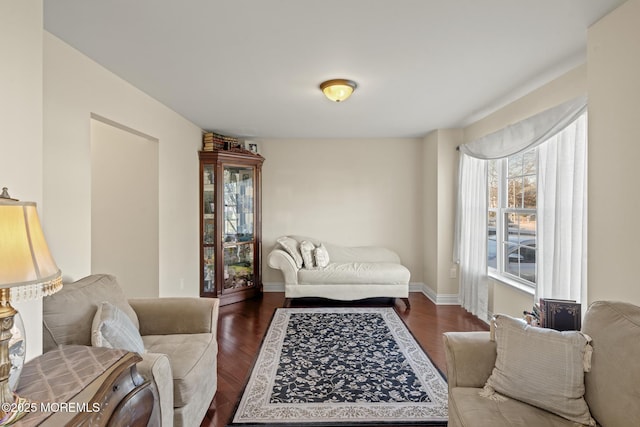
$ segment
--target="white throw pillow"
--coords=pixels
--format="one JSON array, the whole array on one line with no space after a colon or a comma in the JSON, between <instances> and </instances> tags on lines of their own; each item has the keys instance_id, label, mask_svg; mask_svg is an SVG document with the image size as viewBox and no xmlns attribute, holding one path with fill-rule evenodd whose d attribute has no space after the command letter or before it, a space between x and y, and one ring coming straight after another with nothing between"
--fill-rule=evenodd
<instances>
[{"instance_id":1,"label":"white throw pillow","mask_svg":"<svg viewBox=\"0 0 640 427\"><path fill-rule=\"evenodd\" d=\"M91 341L93 346L122 349L133 352L144 353L144 345L142 339L138 330L129 317L124 312L114 305L108 302L103 302L98 308L94 317L92 327Z\"/></svg>"},{"instance_id":2,"label":"white throw pillow","mask_svg":"<svg viewBox=\"0 0 640 427\"><path fill-rule=\"evenodd\" d=\"M504 315L496 315L494 322L497 351L496 363L481 395L496 400L505 400L498 393L543 409L580 424L594 426L595 422L584 399L584 372L590 369L591 349L589 336L577 331L560 331L529 326L523 321Z\"/></svg>"},{"instance_id":3,"label":"white throw pillow","mask_svg":"<svg viewBox=\"0 0 640 427\"><path fill-rule=\"evenodd\" d=\"M313 253L315 249L315 244L305 240L300 243L300 251L302 256L304 268L309 269L313 269L315 266L314 259L314 255Z\"/></svg>"},{"instance_id":4,"label":"white throw pillow","mask_svg":"<svg viewBox=\"0 0 640 427\"><path fill-rule=\"evenodd\" d=\"M321 267L322 268L326 267L329 263L330 261L329 254L325 246L321 243L318 247L315 248L314 253L315 263L317 267Z\"/></svg>"},{"instance_id":5,"label":"white throw pillow","mask_svg":"<svg viewBox=\"0 0 640 427\"><path fill-rule=\"evenodd\" d=\"M277 239L277 243L279 243L286 252L293 258L297 268L301 268L303 264L303 260L300 251L298 247L298 243L295 239L285 236L284 236Z\"/></svg>"}]
</instances>

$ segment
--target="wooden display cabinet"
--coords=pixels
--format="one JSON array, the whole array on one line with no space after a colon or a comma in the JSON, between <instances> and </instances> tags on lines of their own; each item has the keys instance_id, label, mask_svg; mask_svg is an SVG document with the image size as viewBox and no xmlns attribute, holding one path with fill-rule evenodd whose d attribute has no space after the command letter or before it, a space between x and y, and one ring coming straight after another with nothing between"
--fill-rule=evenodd
<instances>
[{"instance_id":1,"label":"wooden display cabinet","mask_svg":"<svg viewBox=\"0 0 640 427\"><path fill-rule=\"evenodd\" d=\"M236 149L231 150L199 151L200 170L200 297L218 297L222 306L257 296L262 293L261 270L261 169L264 158L249 151Z\"/></svg>"}]
</instances>

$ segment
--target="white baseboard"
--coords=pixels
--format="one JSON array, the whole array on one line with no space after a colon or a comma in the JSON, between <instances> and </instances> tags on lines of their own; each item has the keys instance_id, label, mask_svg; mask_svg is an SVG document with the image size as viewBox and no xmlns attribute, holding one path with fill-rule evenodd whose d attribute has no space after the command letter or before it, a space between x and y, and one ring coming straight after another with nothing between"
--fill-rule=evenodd
<instances>
[{"instance_id":1,"label":"white baseboard","mask_svg":"<svg viewBox=\"0 0 640 427\"><path fill-rule=\"evenodd\" d=\"M437 305L459 305L458 298L458 294L436 294L432 289L422 282L411 282L409 285L409 292L421 292L428 298ZM284 282L263 282L263 292L284 292L285 290Z\"/></svg>"},{"instance_id":2,"label":"white baseboard","mask_svg":"<svg viewBox=\"0 0 640 427\"><path fill-rule=\"evenodd\" d=\"M421 282L410 283L410 292L421 292L428 298L437 305L459 305L458 294L436 294L430 287L425 284Z\"/></svg>"},{"instance_id":3,"label":"white baseboard","mask_svg":"<svg viewBox=\"0 0 640 427\"><path fill-rule=\"evenodd\" d=\"M285 287L284 282L263 282L263 292L285 292Z\"/></svg>"}]
</instances>

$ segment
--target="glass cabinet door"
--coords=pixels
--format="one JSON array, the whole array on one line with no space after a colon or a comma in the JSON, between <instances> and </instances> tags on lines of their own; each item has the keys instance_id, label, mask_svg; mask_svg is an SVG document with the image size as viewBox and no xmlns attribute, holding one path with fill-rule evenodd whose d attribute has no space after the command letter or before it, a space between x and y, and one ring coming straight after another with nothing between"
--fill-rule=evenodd
<instances>
[{"instance_id":1,"label":"glass cabinet door","mask_svg":"<svg viewBox=\"0 0 640 427\"><path fill-rule=\"evenodd\" d=\"M224 276L223 291L254 286L254 179L254 169L250 167L225 166L223 171L224 187L223 246L223 254Z\"/></svg>"},{"instance_id":2,"label":"glass cabinet door","mask_svg":"<svg viewBox=\"0 0 640 427\"><path fill-rule=\"evenodd\" d=\"M204 275L203 292L214 292L215 288L215 193L215 173L214 166L210 164L205 164L203 168L203 210L202 214L203 226L203 255Z\"/></svg>"},{"instance_id":3,"label":"glass cabinet door","mask_svg":"<svg viewBox=\"0 0 640 427\"><path fill-rule=\"evenodd\" d=\"M221 305L230 304L260 295L262 291L261 270L261 182L263 158L259 154L244 150L221 150L215 149L211 151L199 151L200 189L200 237L200 297L219 297Z\"/></svg>"}]
</instances>

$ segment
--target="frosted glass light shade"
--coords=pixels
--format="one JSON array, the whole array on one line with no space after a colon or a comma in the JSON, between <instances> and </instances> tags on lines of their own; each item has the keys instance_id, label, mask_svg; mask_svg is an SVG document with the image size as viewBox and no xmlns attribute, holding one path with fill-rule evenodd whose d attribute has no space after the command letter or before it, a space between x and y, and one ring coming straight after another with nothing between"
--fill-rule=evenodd
<instances>
[{"instance_id":1,"label":"frosted glass light shade","mask_svg":"<svg viewBox=\"0 0 640 427\"><path fill-rule=\"evenodd\" d=\"M341 102L349 98L357 86L357 85L354 81L343 79L333 79L321 83L320 87L326 97L332 101L337 102Z\"/></svg>"}]
</instances>

